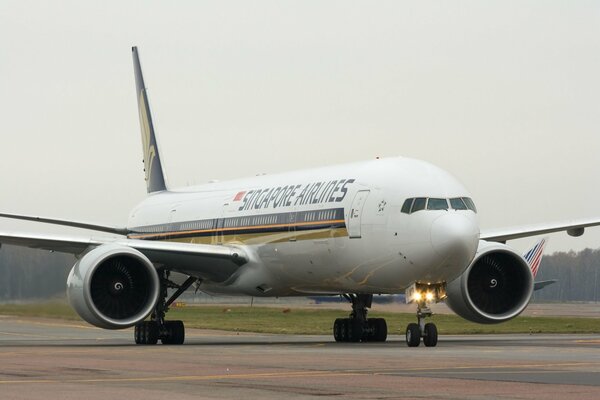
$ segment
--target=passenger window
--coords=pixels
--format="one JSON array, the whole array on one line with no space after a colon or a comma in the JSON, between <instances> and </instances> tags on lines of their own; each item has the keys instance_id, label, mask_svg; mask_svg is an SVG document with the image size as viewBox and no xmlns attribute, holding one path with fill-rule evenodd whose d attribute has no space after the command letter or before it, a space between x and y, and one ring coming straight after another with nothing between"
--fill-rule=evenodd
<instances>
[{"instance_id":1,"label":"passenger window","mask_svg":"<svg viewBox=\"0 0 600 400\"><path fill-rule=\"evenodd\" d=\"M414 212L425 209L426 202L426 198L415 198L411 209L411 212Z\"/></svg>"},{"instance_id":2,"label":"passenger window","mask_svg":"<svg viewBox=\"0 0 600 400\"><path fill-rule=\"evenodd\" d=\"M465 203L469 209L476 213L477 213L477 211L476 207L474 203L471 199L467 197L463 197L462 199Z\"/></svg>"},{"instance_id":3,"label":"passenger window","mask_svg":"<svg viewBox=\"0 0 600 400\"><path fill-rule=\"evenodd\" d=\"M430 198L428 201L427 205L427 209L430 210L448 210L448 204L446 199L436 198Z\"/></svg>"},{"instance_id":4,"label":"passenger window","mask_svg":"<svg viewBox=\"0 0 600 400\"><path fill-rule=\"evenodd\" d=\"M410 212L414 199L415 198L408 198L410 199L406 199L401 209L402 214L403 213L410 214Z\"/></svg>"},{"instance_id":5,"label":"passenger window","mask_svg":"<svg viewBox=\"0 0 600 400\"><path fill-rule=\"evenodd\" d=\"M466 210L468 209L466 205L462 199L460 198L451 198L450 201L451 208L457 210Z\"/></svg>"}]
</instances>

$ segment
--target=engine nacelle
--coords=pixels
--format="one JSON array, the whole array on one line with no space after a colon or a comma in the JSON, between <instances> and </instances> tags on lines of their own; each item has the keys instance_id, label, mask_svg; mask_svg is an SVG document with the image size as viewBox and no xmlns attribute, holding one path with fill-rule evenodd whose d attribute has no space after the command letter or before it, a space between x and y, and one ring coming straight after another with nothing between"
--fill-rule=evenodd
<instances>
[{"instance_id":1,"label":"engine nacelle","mask_svg":"<svg viewBox=\"0 0 600 400\"><path fill-rule=\"evenodd\" d=\"M160 287L158 274L149 259L140 252L130 247L112 244L106 244L98 247L86 254L75 264L70 273L67 282L67 295L70 304L82 319L95 326L106 329L120 329L129 327L143 320L152 312L159 298Z\"/></svg>"},{"instance_id":2,"label":"engine nacelle","mask_svg":"<svg viewBox=\"0 0 600 400\"><path fill-rule=\"evenodd\" d=\"M517 316L526 308L533 293L533 277L529 266L522 256L504 244L480 241L476 255L471 264L462 275L447 285L447 294L446 303L455 313L469 321L486 324L500 323L511 319Z\"/></svg>"}]
</instances>

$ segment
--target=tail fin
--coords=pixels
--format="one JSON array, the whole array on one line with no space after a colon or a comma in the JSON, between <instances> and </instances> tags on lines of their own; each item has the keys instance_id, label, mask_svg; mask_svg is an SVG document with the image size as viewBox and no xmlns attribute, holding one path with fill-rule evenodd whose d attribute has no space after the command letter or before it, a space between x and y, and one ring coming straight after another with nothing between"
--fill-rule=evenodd
<instances>
[{"instance_id":1,"label":"tail fin","mask_svg":"<svg viewBox=\"0 0 600 400\"><path fill-rule=\"evenodd\" d=\"M538 272L542 257L544 248L547 242L547 238L544 238L538 242L533 248L526 252L523 256L530 266L533 277L535 278Z\"/></svg>"},{"instance_id":2,"label":"tail fin","mask_svg":"<svg viewBox=\"0 0 600 400\"><path fill-rule=\"evenodd\" d=\"M154 130L148 99L141 68L137 47L132 47L136 87L136 94L138 105L143 147L145 179L147 186L147 192L149 193L166 190L166 186Z\"/></svg>"},{"instance_id":3,"label":"tail fin","mask_svg":"<svg viewBox=\"0 0 600 400\"><path fill-rule=\"evenodd\" d=\"M544 248L548 240L547 238L544 238L533 247L533 248L526 252L523 256L529 265L533 276L535 278L539 270L543 254ZM559 280L553 279L549 280L539 281L534 281L534 291L540 290L547 286L557 282Z\"/></svg>"}]
</instances>

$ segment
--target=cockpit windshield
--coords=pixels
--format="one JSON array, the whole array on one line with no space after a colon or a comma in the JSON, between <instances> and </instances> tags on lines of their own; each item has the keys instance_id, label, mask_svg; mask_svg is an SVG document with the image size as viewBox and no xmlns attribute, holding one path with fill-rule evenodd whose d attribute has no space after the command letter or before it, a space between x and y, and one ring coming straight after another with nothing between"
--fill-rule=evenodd
<instances>
[{"instance_id":1,"label":"cockpit windshield","mask_svg":"<svg viewBox=\"0 0 600 400\"><path fill-rule=\"evenodd\" d=\"M410 198L406 199L401 209L401 213L410 214L422 210L447 210L451 209L456 210L469 210L476 213L477 211L474 203L471 198L465 197L460 197L447 199L441 198L434 198L419 197L415 198Z\"/></svg>"},{"instance_id":2,"label":"cockpit windshield","mask_svg":"<svg viewBox=\"0 0 600 400\"><path fill-rule=\"evenodd\" d=\"M438 198L429 198L427 204L427 209L430 210L448 210L448 202L446 199Z\"/></svg>"},{"instance_id":3,"label":"cockpit windshield","mask_svg":"<svg viewBox=\"0 0 600 400\"><path fill-rule=\"evenodd\" d=\"M462 198L451 198L450 200L450 204L453 209L458 210L467 210L468 208Z\"/></svg>"},{"instance_id":4,"label":"cockpit windshield","mask_svg":"<svg viewBox=\"0 0 600 400\"><path fill-rule=\"evenodd\" d=\"M411 209L410 212L410 213L421 210L424 210L426 206L426 198L415 198Z\"/></svg>"}]
</instances>

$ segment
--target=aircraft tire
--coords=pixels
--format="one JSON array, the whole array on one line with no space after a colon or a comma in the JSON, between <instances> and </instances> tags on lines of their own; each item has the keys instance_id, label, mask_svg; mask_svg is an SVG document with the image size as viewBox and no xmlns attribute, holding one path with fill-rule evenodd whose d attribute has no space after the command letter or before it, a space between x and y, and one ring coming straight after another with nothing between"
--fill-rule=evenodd
<instances>
[{"instance_id":1,"label":"aircraft tire","mask_svg":"<svg viewBox=\"0 0 600 400\"><path fill-rule=\"evenodd\" d=\"M134 338L136 344L149 345L153 345L158 342L159 332L159 328L158 324L154 321L145 321L135 325L134 332Z\"/></svg>"},{"instance_id":2,"label":"aircraft tire","mask_svg":"<svg viewBox=\"0 0 600 400\"><path fill-rule=\"evenodd\" d=\"M421 334L420 329L418 324L414 323L410 323L407 327L406 332L406 342L409 347L415 347L419 346L421 337Z\"/></svg>"},{"instance_id":3,"label":"aircraft tire","mask_svg":"<svg viewBox=\"0 0 600 400\"><path fill-rule=\"evenodd\" d=\"M387 324L385 319L383 318L376 318L374 321L375 334L374 341L379 342L385 342L387 338Z\"/></svg>"},{"instance_id":4,"label":"aircraft tire","mask_svg":"<svg viewBox=\"0 0 600 400\"><path fill-rule=\"evenodd\" d=\"M346 318L338 320L340 321L339 325L340 329L339 334L340 332L340 341L343 342L348 342L349 322L351 321L347 318Z\"/></svg>"},{"instance_id":5,"label":"aircraft tire","mask_svg":"<svg viewBox=\"0 0 600 400\"><path fill-rule=\"evenodd\" d=\"M352 319L348 319L347 326L347 336L348 342L360 342L363 337L363 331L364 333L363 325L360 321Z\"/></svg>"},{"instance_id":6,"label":"aircraft tire","mask_svg":"<svg viewBox=\"0 0 600 400\"><path fill-rule=\"evenodd\" d=\"M185 339L185 330L184 325L182 321L165 321L164 326L166 332L166 336L161 339L162 344L179 345L183 344Z\"/></svg>"},{"instance_id":7,"label":"aircraft tire","mask_svg":"<svg viewBox=\"0 0 600 400\"><path fill-rule=\"evenodd\" d=\"M438 339L438 334L436 325L433 323L428 323L424 325L424 330L423 343L424 343L426 347L434 347L437 345Z\"/></svg>"},{"instance_id":8,"label":"aircraft tire","mask_svg":"<svg viewBox=\"0 0 600 400\"><path fill-rule=\"evenodd\" d=\"M343 319L338 318L334 321L333 330L333 335L336 342L340 342L343 341L343 336L342 332L344 329L343 323Z\"/></svg>"}]
</instances>

